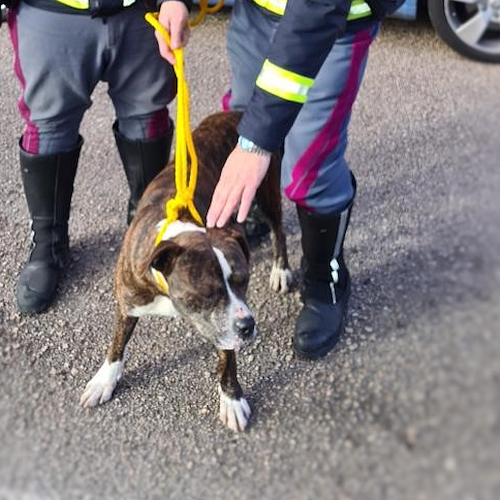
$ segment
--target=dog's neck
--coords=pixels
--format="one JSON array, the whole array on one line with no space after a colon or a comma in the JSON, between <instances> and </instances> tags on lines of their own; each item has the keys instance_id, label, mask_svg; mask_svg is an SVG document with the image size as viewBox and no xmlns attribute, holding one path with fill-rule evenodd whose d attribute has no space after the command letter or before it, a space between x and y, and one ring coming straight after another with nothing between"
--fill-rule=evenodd
<instances>
[{"instance_id":1,"label":"dog's neck","mask_svg":"<svg viewBox=\"0 0 500 500\"><path fill-rule=\"evenodd\" d=\"M162 238L162 241L166 241L175 237L185 232L201 232L206 233L206 229L192 222L187 221L175 220L168 225ZM155 227L159 233L165 222L165 219L160 220Z\"/></svg>"}]
</instances>

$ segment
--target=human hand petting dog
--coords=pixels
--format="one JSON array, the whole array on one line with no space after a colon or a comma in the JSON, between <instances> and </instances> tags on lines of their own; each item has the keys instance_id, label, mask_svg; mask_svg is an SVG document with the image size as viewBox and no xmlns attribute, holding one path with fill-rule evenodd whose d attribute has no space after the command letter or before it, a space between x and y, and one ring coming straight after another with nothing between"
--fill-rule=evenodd
<instances>
[{"instance_id":1,"label":"human hand petting dog","mask_svg":"<svg viewBox=\"0 0 500 500\"><path fill-rule=\"evenodd\" d=\"M213 195L207 215L206 224L208 228L217 227L223 227L238 207L237 221L241 223L246 219L253 199L258 188L265 176L270 165L271 155L247 152L236 146L227 159L222 171L219 181Z\"/></svg>"},{"instance_id":2,"label":"human hand petting dog","mask_svg":"<svg viewBox=\"0 0 500 500\"><path fill-rule=\"evenodd\" d=\"M187 7L182 1L174 0L162 2L160 9L158 20L170 35L171 41L170 49L159 32L155 31L155 35L157 39L161 56L167 60L170 64L175 65L175 58L173 50L186 46L189 38L189 34L188 17L189 13Z\"/></svg>"}]
</instances>

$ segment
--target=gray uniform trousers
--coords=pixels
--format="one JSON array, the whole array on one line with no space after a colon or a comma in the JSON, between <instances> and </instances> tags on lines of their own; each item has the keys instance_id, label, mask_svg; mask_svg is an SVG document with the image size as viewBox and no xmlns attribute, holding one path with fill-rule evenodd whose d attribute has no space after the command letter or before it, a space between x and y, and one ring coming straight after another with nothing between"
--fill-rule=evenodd
<instances>
[{"instance_id":1,"label":"gray uniform trousers","mask_svg":"<svg viewBox=\"0 0 500 500\"><path fill-rule=\"evenodd\" d=\"M25 122L22 146L26 152L36 154L54 154L70 150L77 145L80 124L85 112L92 104L91 95L98 82L106 82L115 111L120 133L130 140L152 138L165 135L170 126L167 105L175 96L176 86L172 67L160 56L153 30L145 20L143 5L135 4L114 15L104 18L92 18L88 15L69 14L49 11L33 7L21 1L18 11L10 16L9 25L15 55L14 68L22 87L19 109Z\"/></svg>"}]
</instances>

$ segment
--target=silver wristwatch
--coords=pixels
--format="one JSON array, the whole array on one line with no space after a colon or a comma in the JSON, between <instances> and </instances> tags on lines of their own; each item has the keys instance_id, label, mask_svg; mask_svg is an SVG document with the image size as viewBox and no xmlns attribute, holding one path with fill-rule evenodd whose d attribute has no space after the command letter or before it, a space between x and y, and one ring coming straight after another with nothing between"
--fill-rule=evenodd
<instances>
[{"instance_id":1,"label":"silver wristwatch","mask_svg":"<svg viewBox=\"0 0 500 500\"><path fill-rule=\"evenodd\" d=\"M239 136L238 141L238 145L242 150L246 152L254 153L265 156L272 154L270 152L262 148L256 144L252 141L242 136Z\"/></svg>"}]
</instances>

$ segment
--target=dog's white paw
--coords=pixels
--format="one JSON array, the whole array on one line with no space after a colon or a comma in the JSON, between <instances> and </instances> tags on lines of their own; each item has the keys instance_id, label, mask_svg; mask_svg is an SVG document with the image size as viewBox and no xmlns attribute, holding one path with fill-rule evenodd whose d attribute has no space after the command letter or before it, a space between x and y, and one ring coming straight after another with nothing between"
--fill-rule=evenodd
<instances>
[{"instance_id":1,"label":"dog's white paw","mask_svg":"<svg viewBox=\"0 0 500 500\"><path fill-rule=\"evenodd\" d=\"M229 397L220 390L220 414L219 414L221 422L230 429L236 432L245 430L247 426L251 412L250 408L247 402L243 397L236 399Z\"/></svg>"},{"instance_id":2,"label":"dog's white paw","mask_svg":"<svg viewBox=\"0 0 500 500\"><path fill-rule=\"evenodd\" d=\"M106 360L98 371L88 383L85 390L80 399L80 405L88 408L97 406L98 404L102 404L110 400L113 392L121 376L123 368L123 361L118 361L110 363Z\"/></svg>"},{"instance_id":3,"label":"dog's white paw","mask_svg":"<svg viewBox=\"0 0 500 500\"><path fill-rule=\"evenodd\" d=\"M270 276L269 281L270 287L277 292L288 293L292 280L292 273L290 269L286 268L285 269L281 268L274 262L273 265Z\"/></svg>"}]
</instances>

